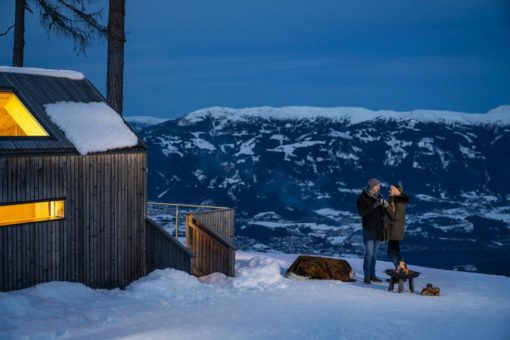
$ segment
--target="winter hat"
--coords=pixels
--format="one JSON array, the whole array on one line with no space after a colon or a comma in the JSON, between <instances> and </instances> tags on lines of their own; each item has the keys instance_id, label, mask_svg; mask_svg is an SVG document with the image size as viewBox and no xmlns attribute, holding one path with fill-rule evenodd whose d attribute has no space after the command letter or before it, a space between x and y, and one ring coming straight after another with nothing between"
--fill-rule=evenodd
<instances>
[{"instance_id":1,"label":"winter hat","mask_svg":"<svg viewBox=\"0 0 510 340\"><path fill-rule=\"evenodd\" d=\"M393 186L399 190L401 194L402 193L405 191L403 191L403 187L401 183L400 182L397 184L392 184L392 186Z\"/></svg>"},{"instance_id":2,"label":"winter hat","mask_svg":"<svg viewBox=\"0 0 510 340\"><path fill-rule=\"evenodd\" d=\"M376 185L380 185L380 181L379 180L375 178L371 178L368 182L368 188L372 188L376 186Z\"/></svg>"}]
</instances>

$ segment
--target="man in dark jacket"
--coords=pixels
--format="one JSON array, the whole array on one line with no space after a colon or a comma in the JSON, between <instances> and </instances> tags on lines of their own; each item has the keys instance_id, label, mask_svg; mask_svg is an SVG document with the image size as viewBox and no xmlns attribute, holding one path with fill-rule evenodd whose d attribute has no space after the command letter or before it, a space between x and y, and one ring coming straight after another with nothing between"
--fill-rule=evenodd
<instances>
[{"instance_id":1,"label":"man in dark jacket","mask_svg":"<svg viewBox=\"0 0 510 340\"><path fill-rule=\"evenodd\" d=\"M364 283L369 284L372 282L383 282L375 274L378 245L378 241L383 241L383 225L384 207L389 204L379 195L380 189L380 181L372 177L368 182L367 186L358 197L357 202L357 209L359 214L362 218L363 238L365 249L365 253L363 266L364 274Z\"/></svg>"},{"instance_id":2,"label":"man in dark jacket","mask_svg":"<svg viewBox=\"0 0 510 340\"><path fill-rule=\"evenodd\" d=\"M402 259L400 252L400 241L403 241L404 236L406 217L406 207L409 202L409 197L404 192L401 184L392 184L390 187L388 205L386 208L386 212L388 217L384 222L388 224L388 256L397 268Z\"/></svg>"}]
</instances>

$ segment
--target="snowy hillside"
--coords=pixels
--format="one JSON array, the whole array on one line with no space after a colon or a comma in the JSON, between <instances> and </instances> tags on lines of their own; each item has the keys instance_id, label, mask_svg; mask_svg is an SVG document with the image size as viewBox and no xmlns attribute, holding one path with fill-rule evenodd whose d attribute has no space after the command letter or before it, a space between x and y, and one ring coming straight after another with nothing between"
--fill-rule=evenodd
<instances>
[{"instance_id":1,"label":"snowy hillside","mask_svg":"<svg viewBox=\"0 0 510 340\"><path fill-rule=\"evenodd\" d=\"M168 120L163 118L148 116L124 116L124 118L128 123L135 131L139 131L150 126L160 124Z\"/></svg>"},{"instance_id":2,"label":"snowy hillside","mask_svg":"<svg viewBox=\"0 0 510 340\"><path fill-rule=\"evenodd\" d=\"M140 132L149 147L149 199L169 202L204 203L235 207L237 217L236 244L243 250L302 252L332 255L358 254L362 251L360 224L355 208L355 198L370 177L382 179L385 194L390 183L400 181L411 196L407 237L403 244L407 258L429 266L510 275L510 132L510 106L502 106L483 114L423 110L408 112L374 111L358 108L265 107L244 109L212 108L196 111L182 118L146 128Z\"/></svg>"},{"instance_id":3,"label":"snowy hillside","mask_svg":"<svg viewBox=\"0 0 510 340\"><path fill-rule=\"evenodd\" d=\"M311 121L319 119L326 119L334 121L348 121L353 124L379 119L384 120L392 120L428 122L458 123L463 124L497 124L510 125L510 105L502 105L486 113L467 113L448 111L426 110L417 110L404 112L385 110L375 111L363 108L351 107L335 107L327 108L298 106L274 108L276 107L258 107L239 109L234 109L226 107L215 107L198 110L186 115L180 125L195 124L204 120L209 119L232 122L235 121L249 121L255 118L259 118L267 120L307 120Z\"/></svg>"},{"instance_id":4,"label":"snowy hillside","mask_svg":"<svg viewBox=\"0 0 510 340\"><path fill-rule=\"evenodd\" d=\"M510 335L510 278L505 277L413 267L422 273L415 283L416 290L420 290L429 282L441 288L442 295L438 297L424 297L406 290L401 294L387 291L387 284L342 283L338 281L290 280L282 276L294 259L294 255L261 254L237 252L237 277L232 279L219 274L213 274L200 280L181 272L169 269L156 271L134 283L125 290L93 290L78 283L52 282L38 285L33 288L0 294L0 339L32 338L159 339L418 339L507 339ZM362 264L360 259L348 259L358 277L362 276ZM389 263L378 262L378 274L383 277L382 271L389 267Z\"/></svg>"}]
</instances>

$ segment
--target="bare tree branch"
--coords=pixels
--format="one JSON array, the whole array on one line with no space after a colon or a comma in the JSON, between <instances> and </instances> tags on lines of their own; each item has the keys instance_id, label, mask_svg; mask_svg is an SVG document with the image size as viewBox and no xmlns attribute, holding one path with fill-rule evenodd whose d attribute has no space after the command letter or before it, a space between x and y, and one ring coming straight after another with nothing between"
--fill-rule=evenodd
<instances>
[{"instance_id":1,"label":"bare tree branch","mask_svg":"<svg viewBox=\"0 0 510 340\"><path fill-rule=\"evenodd\" d=\"M0 32L0 36L6 36L9 32L10 30L14 28L14 25L11 25L5 32L1 33Z\"/></svg>"}]
</instances>

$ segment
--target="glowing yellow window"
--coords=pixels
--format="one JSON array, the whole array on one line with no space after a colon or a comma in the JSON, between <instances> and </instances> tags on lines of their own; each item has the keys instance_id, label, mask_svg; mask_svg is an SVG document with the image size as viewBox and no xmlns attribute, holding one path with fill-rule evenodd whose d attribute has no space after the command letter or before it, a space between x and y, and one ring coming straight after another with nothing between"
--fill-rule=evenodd
<instances>
[{"instance_id":1,"label":"glowing yellow window","mask_svg":"<svg viewBox=\"0 0 510 340\"><path fill-rule=\"evenodd\" d=\"M48 136L48 134L27 109L15 94L11 92L0 92L0 136L13 136L17 137L30 136Z\"/></svg>"},{"instance_id":2,"label":"glowing yellow window","mask_svg":"<svg viewBox=\"0 0 510 340\"><path fill-rule=\"evenodd\" d=\"M26 223L55 220L64 218L64 200L53 200L51 201L42 201L30 203L23 203L4 205L0 205L0 226L4 226L16 224Z\"/></svg>"}]
</instances>

